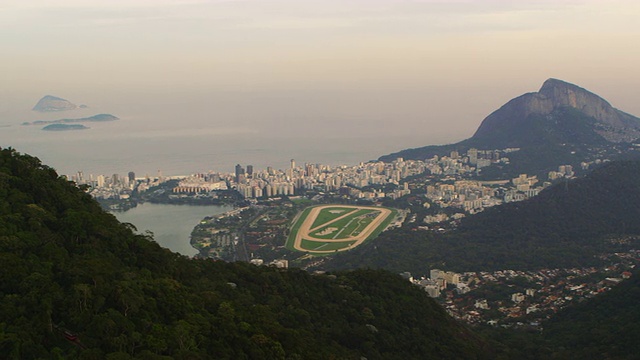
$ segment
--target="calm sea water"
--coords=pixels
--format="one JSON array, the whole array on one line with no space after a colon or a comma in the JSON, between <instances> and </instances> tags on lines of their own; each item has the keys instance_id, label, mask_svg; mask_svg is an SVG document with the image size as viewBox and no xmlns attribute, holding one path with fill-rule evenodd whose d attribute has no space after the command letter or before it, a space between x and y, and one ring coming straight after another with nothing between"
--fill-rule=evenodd
<instances>
[{"instance_id":1,"label":"calm sea water","mask_svg":"<svg viewBox=\"0 0 640 360\"><path fill-rule=\"evenodd\" d=\"M336 136L316 137L305 135L294 137L281 137L276 134L262 136L255 134L229 133L216 134L214 129L169 130L156 132L155 136L142 132L128 133L125 121L121 120L111 123L87 125L93 127L88 130L57 132L42 131L35 127L15 126L0 128L0 147L12 147L21 152L39 157L44 163L56 169L61 174L70 175L82 170L85 174L103 175L122 174L134 171L137 176L156 175L159 169L165 175L185 175L207 171L232 172L236 164L253 165L256 170L270 166L277 169L287 169L292 158L299 164L318 163L333 165L353 165L375 159L382 155L402 149L401 145L390 146L384 136L364 138Z\"/></svg>"},{"instance_id":2,"label":"calm sea water","mask_svg":"<svg viewBox=\"0 0 640 360\"><path fill-rule=\"evenodd\" d=\"M76 99L75 103L87 103L90 108L54 113L39 113L29 110L38 99L34 97L32 101L10 102L0 107L0 147L12 147L21 152L36 156L61 174L70 175L80 171L86 174L125 174L133 170L137 176L156 175L159 169L165 175L185 175L206 171L232 172L236 164L253 165L256 170L271 166L277 169L287 169L290 159L295 159L298 164L317 163L332 165L352 165L407 148L442 142L434 128L404 126L381 115L377 117L353 114L341 108L339 100L295 95L265 97L219 94L189 95L189 102L180 103L170 94L148 98L140 97L132 98L128 95L118 99ZM56 132L42 131L42 126L24 126L19 124L28 121L86 117L99 113L109 113L119 117L119 121L100 123L86 123L88 130Z\"/></svg>"},{"instance_id":3,"label":"calm sea water","mask_svg":"<svg viewBox=\"0 0 640 360\"><path fill-rule=\"evenodd\" d=\"M160 245L180 254L192 256L198 253L190 244L190 234L193 229L204 217L219 214L231 210L233 207L225 206L205 206L171 205L145 203L125 212L113 213L122 222L127 222L135 225L139 232L151 231L154 235L154 238Z\"/></svg>"}]
</instances>

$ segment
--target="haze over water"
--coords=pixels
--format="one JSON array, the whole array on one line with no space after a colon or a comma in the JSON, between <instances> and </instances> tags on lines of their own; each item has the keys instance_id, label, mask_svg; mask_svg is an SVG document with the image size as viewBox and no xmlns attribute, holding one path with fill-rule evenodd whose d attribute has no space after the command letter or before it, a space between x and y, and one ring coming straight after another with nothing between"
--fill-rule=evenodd
<instances>
[{"instance_id":1,"label":"haze over water","mask_svg":"<svg viewBox=\"0 0 640 360\"><path fill-rule=\"evenodd\" d=\"M0 123L11 125L0 129L0 146L11 146L22 152L37 156L46 164L55 168L62 174L71 174L81 170L86 174L108 174L135 171L138 176L155 175L159 169L166 175L182 175L209 170L231 172L235 163L250 164L257 168L286 168L293 157L300 165L305 162L335 165L354 165L409 146L421 146L425 140L424 135L390 128L378 119L360 119L348 125L339 117L333 118L325 112L308 115L287 113L280 118L266 112L263 117L242 117L246 107L243 99L235 100L241 104L221 106L212 105L215 101L177 105L169 104L161 96L148 101L159 103L96 106L88 102L68 99L78 103L89 103L90 108L43 114L26 109L0 115ZM43 126L21 126L24 121L76 118L93 115L99 113L109 113L122 118L118 121L99 123L84 123L91 129L78 131L52 132L40 130ZM294 95L270 105L288 108L300 102ZM434 137L432 141L441 141Z\"/></svg>"},{"instance_id":2,"label":"haze over water","mask_svg":"<svg viewBox=\"0 0 640 360\"><path fill-rule=\"evenodd\" d=\"M637 100L640 29L637 25L640 3L634 0L537 0L505 1L373 0L369 1L225 0L7 0L0 3L0 145L37 156L64 175L76 172L154 174L161 169L166 176L208 171L231 171L236 163L285 168L292 157L299 163L353 164L406 148L457 141L471 136L483 118L515 96L537 90L547 78L554 77L582 86L609 100L615 107L638 116L640 110ZM108 112L123 119L115 123L89 124L91 130L51 133L17 125L24 121L93 115ZM30 110L43 95L54 95L91 108L85 110L41 115Z\"/></svg>"}]
</instances>

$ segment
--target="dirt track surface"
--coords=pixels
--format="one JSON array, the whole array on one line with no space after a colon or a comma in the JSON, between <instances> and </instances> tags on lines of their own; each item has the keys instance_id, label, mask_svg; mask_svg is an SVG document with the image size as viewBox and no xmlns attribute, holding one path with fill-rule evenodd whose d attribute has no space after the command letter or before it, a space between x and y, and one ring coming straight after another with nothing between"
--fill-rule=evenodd
<instances>
[{"instance_id":1,"label":"dirt track surface","mask_svg":"<svg viewBox=\"0 0 640 360\"><path fill-rule=\"evenodd\" d=\"M346 205L333 205L325 205L312 208L297 232L294 242L293 247L297 250L305 252L322 253L332 253L337 250L312 250L306 249L301 247L302 239L327 243L334 242L356 241L351 246L340 249L337 251L343 251L352 249L364 242L384 221L393 212L389 209L377 207ZM321 239L313 237L310 234L322 227L325 227L350 215L356 211L365 209L380 211L377 217L364 229L357 236L353 236L337 239ZM312 229L311 227L318 215L323 209L336 207L352 209L352 210L330 221Z\"/></svg>"}]
</instances>

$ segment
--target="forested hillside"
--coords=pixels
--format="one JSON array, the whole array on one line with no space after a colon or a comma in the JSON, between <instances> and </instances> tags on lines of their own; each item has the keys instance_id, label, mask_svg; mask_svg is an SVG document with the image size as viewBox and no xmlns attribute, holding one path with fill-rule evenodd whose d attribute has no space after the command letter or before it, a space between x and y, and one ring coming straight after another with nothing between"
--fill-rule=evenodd
<instances>
[{"instance_id":1,"label":"forested hillside","mask_svg":"<svg viewBox=\"0 0 640 360\"><path fill-rule=\"evenodd\" d=\"M636 272L633 276L608 292L558 313L546 326L544 333L545 340L559 349L558 354L565 358L593 358L595 354L600 354L599 358L626 359L637 359L640 352L639 336L640 332L640 273Z\"/></svg>"},{"instance_id":2,"label":"forested hillside","mask_svg":"<svg viewBox=\"0 0 640 360\"><path fill-rule=\"evenodd\" d=\"M338 255L329 264L329 268L381 267L397 271L409 271L419 274L424 274L433 267L462 271L551 268L596 265L600 260L595 256L603 252L612 252L637 243L640 227L640 161L622 161L611 163L595 170L584 178L576 179L550 187L535 197L525 201L501 205L463 219L458 228L443 234L420 231L411 231L405 228L384 232L380 237L349 252Z\"/></svg>"},{"instance_id":3,"label":"forested hillside","mask_svg":"<svg viewBox=\"0 0 640 360\"><path fill-rule=\"evenodd\" d=\"M20 154L11 149L0 149L0 328L0 352L3 358L24 359L42 358L105 359L212 359L359 359L490 358L494 356L481 339L453 320L423 292L397 276L385 271L365 270L314 276L299 270L281 270L244 264L191 260L161 248L150 238L135 233L132 226L120 223L87 195L35 158Z\"/></svg>"}]
</instances>

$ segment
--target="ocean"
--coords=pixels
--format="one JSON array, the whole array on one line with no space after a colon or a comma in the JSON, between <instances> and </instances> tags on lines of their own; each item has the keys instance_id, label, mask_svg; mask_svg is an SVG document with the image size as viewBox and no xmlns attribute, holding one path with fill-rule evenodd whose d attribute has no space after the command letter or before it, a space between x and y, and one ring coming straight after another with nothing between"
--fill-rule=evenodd
<instances>
[{"instance_id":1,"label":"ocean","mask_svg":"<svg viewBox=\"0 0 640 360\"><path fill-rule=\"evenodd\" d=\"M12 147L20 152L35 156L62 175L71 175L81 171L86 178L90 175L124 175L133 170L137 177L157 175L159 171L165 176L209 172L233 172L235 164L252 165L256 171L270 166L277 169L289 168L291 159L301 166L305 163L318 163L330 165L355 165L395 151L444 141L424 135L439 133L429 128L408 128L399 122L380 117L350 114L340 107L340 99L320 99L316 97L289 95L248 95L239 100L238 96L217 95L215 102L205 95L178 98L170 94L133 99L124 91L122 97L99 105L99 97L76 104L88 103L89 108L55 113L38 113L30 110L40 97L34 97L33 103L22 98L18 101L0 100L0 148ZM148 230L154 233L154 238L163 246L186 255L197 253L189 244L190 231L203 217L226 211L226 207L206 207L144 204L128 212L115 214L120 220L134 224L142 232ZM106 112L117 116L121 120L101 123L85 123L91 129L59 132L41 131L42 126L23 126L22 122L86 117Z\"/></svg>"},{"instance_id":2,"label":"ocean","mask_svg":"<svg viewBox=\"0 0 640 360\"><path fill-rule=\"evenodd\" d=\"M29 110L39 100L4 103L0 110L0 147L12 147L20 152L36 156L63 175L69 175L79 172L97 175L125 174L132 170L137 176L156 175L160 169L164 176L181 175L211 171L232 172L236 164L253 165L256 170L269 166L279 169L288 168L291 159L295 159L297 164L318 163L333 165L352 165L376 159L380 156L407 148L445 142L436 130L425 127L408 128L400 122L381 117L357 116L330 106L332 102L327 100L307 104L310 115L305 114L304 103L310 101L305 97L288 96L255 99L255 95L240 102L237 95L219 96L215 102L203 95L181 102L166 94L162 97L142 97L137 102L129 98L113 99L100 106L94 106L98 99L89 102L89 108L55 113L40 113ZM91 129L59 132L41 131L42 126L24 126L19 124L26 121L85 117L106 112L117 116L121 120L101 123L84 123Z\"/></svg>"}]
</instances>

